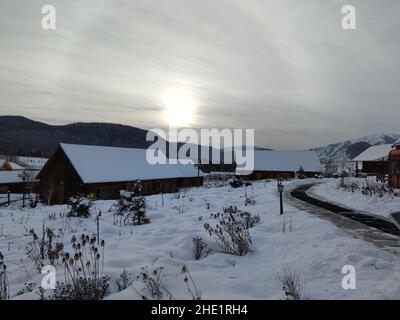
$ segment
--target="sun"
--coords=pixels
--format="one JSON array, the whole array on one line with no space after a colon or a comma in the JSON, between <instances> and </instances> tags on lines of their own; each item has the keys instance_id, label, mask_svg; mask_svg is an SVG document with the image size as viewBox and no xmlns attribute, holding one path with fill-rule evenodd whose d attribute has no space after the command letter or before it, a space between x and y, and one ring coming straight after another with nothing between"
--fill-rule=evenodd
<instances>
[{"instance_id":1,"label":"sun","mask_svg":"<svg viewBox=\"0 0 400 320\"><path fill-rule=\"evenodd\" d=\"M193 116L194 110L195 100L192 95L188 92L184 90L170 90L166 92L163 98L163 103L165 107L165 119L170 126L175 127L184 127L190 125L193 121Z\"/></svg>"}]
</instances>

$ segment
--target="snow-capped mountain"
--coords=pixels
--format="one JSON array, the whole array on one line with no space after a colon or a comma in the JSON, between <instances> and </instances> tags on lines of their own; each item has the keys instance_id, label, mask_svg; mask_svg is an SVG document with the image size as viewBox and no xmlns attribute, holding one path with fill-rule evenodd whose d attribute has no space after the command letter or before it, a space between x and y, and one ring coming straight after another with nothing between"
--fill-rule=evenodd
<instances>
[{"instance_id":1,"label":"snow-capped mountain","mask_svg":"<svg viewBox=\"0 0 400 320\"><path fill-rule=\"evenodd\" d=\"M400 139L400 134L387 133L375 134L356 139L346 141L327 145L322 147L316 148L311 149L316 151L321 161L321 162L325 163L329 160L340 161L346 161L352 159L364 151L369 147L373 145L390 144Z\"/></svg>"}]
</instances>

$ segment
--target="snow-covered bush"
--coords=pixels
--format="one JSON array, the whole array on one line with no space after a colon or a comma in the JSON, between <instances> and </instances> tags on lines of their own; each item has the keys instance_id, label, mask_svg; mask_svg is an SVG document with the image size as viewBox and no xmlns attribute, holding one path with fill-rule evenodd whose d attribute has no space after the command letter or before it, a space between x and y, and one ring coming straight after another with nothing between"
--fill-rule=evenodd
<instances>
[{"instance_id":1,"label":"snow-covered bush","mask_svg":"<svg viewBox=\"0 0 400 320\"><path fill-rule=\"evenodd\" d=\"M231 187L234 188L238 188L243 186L244 184L243 180L240 178L236 176L235 177L229 180L228 181Z\"/></svg>"},{"instance_id":2,"label":"snow-covered bush","mask_svg":"<svg viewBox=\"0 0 400 320\"><path fill-rule=\"evenodd\" d=\"M9 289L9 285L7 273L7 267L4 261L4 257L2 253L0 251L0 300L8 300L10 297Z\"/></svg>"},{"instance_id":3,"label":"snow-covered bush","mask_svg":"<svg viewBox=\"0 0 400 320\"><path fill-rule=\"evenodd\" d=\"M111 207L110 211L112 211L114 215L114 222L115 224L119 223L121 225L139 225L146 224L150 223L150 219L146 215L146 209L145 198L141 194L141 188L140 184L135 184L134 190L132 192L123 190L120 191L120 195L121 197L117 203Z\"/></svg>"},{"instance_id":4,"label":"snow-covered bush","mask_svg":"<svg viewBox=\"0 0 400 320\"><path fill-rule=\"evenodd\" d=\"M70 212L66 215L69 217L77 217L86 218L90 217L91 212L90 210L93 204L89 199L82 195L76 195L78 196L71 197L69 200Z\"/></svg>"},{"instance_id":5,"label":"snow-covered bush","mask_svg":"<svg viewBox=\"0 0 400 320\"><path fill-rule=\"evenodd\" d=\"M230 206L227 210L226 208L223 213L212 214L211 217L218 221L216 227L212 227L207 223L204 224L204 228L209 235L214 237L225 253L241 256L245 255L251 251L252 240L249 231L248 224L238 210Z\"/></svg>"},{"instance_id":6,"label":"snow-covered bush","mask_svg":"<svg viewBox=\"0 0 400 320\"><path fill-rule=\"evenodd\" d=\"M41 299L48 300L100 300L109 294L109 283L110 277L103 275L104 259L104 250L105 244L104 240L99 241L100 247L96 246L97 242L96 236L89 237L83 233L79 241L74 235L71 240L73 253L63 252L64 282L57 282L55 289L49 294L43 290L40 291Z\"/></svg>"},{"instance_id":7,"label":"snow-covered bush","mask_svg":"<svg viewBox=\"0 0 400 320\"><path fill-rule=\"evenodd\" d=\"M51 228L47 228L43 227L43 230L41 238L37 235L34 229L30 229L29 234L32 238L32 240L28 244L26 248L26 253L29 258L34 262L36 269L40 272L43 266L47 264L54 265L57 260L59 259L64 248L63 243L53 243L55 236L54 232Z\"/></svg>"},{"instance_id":8,"label":"snow-covered bush","mask_svg":"<svg viewBox=\"0 0 400 320\"><path fill-rule=\"evenodd\" d=\"M207 246L207 242L206 244L201 237L194 237L193 240L193 248L194 256L196 260L199 260L204 257L206 253L204 250L205 250Z\"/></svg>"},{"instance_id":9,"label":"snow-covered bush","mask_svg":"<svg viewBox=\"0 0 400 320\"><path fill-rule=\"evenodd\" d=\"M299 179L306 179L306 177L304 169L301 165L299 169L296 173L296 177Z\"/></svg>"},{"instance_id":10,"label":"snow-covered bush","mask_svg":"<svg viewBox=\"0 0 400 320\"><path fill-rule=\"evenodd\" d=\"M39 198L36 194L32 194L31 196L30 194L29 201L29 207L32 208L36 208L39 202Z\"/></svg>"}]
</instances>

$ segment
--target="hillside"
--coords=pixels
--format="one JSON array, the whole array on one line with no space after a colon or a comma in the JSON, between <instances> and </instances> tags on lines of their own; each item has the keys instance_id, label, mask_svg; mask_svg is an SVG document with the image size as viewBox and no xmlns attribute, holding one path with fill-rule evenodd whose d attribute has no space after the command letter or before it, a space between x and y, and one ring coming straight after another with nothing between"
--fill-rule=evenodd
<instances>
[{"instance_id":1,"label":"hillside","mask_svg":"<svg viewBox=\"0 0 400 320\"><path fill-rule=\"evenodd\" d=\"M131 147L144 148L148 146L150 142L146 142L146 130L124 125L103 123L76 123L58 126L54 125L50 125L18 116L0 116L0 154L48 157L55 149L60 142L69 143L93 145L101 145L121 147Z\"/></svg>"}]
</instances>

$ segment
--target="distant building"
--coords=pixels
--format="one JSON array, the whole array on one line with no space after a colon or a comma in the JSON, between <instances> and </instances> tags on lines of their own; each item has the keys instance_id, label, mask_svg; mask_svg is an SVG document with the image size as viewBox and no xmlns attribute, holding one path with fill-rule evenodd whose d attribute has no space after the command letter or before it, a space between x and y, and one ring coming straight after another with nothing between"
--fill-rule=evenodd
<instances>
[{"instance_id":1,"label":"distant building","mask_svg":"<svg viewBox=\"0 0 400 320\"><path fill-rule=\"evenodd\" d=\"M35 179L36 172L30 171L32 172L27 172L26 182L24 183L21 175L23 171L17 170L19 171L0 171L0 193L4 194L8 192L15 193L23 193L25 188L25 191L32 191L33 188L37 181Z\"/></svg>"},{"instance_id":2,"label":"distant building","mask_svg":"<svg viewBox=\"0 0 400 320\"><path fill-rule=\"evenodd\" d=\"M384 175L388 173L388 159L389 153L392 149L393 144L386 144L384 145L378 145L370 147L352 160L354 162L356 162L357 172L361 172L368 175L373 176L380 176ZM360 169L360 163L363 164Z\"/></svg>"},{"instance_id":3,"label":"distant building","mask_svg":"<svg viewBox=\"0 0 400 320\"><path fill-rule=\"evenodd\" d=\"M389 152L389 160L388 164L389 168L389 183L391 187L396 188L400 188L400 140L398 140L393 146L394 149Z\"/></svg>"},{"instance_id":4,"label":"distant building","mask_svg":"<svg viewBox=\"0 0 400 320\"><path fill-rule=\"evenodd\" d=\"M9 161L5 160L0 160L0 171L21 171L25 169L25 168L14 162Z\"/></svg>"},{"instance_id":5,"label":"distant building","mask_svg":"<svg viewBox=\"0 0 400 320\"><path fill-rule=\"evenodd\" d=\"M281 177L282 178L294 178L297 172L302 168L306 177L312 177L322 172L322 166L316 152L312 151L284 151L262 150L254 150L254 171L250 173L242 172L238 169L240 174L247 175L247 178L256 180Z\"/></svg>"},{"instance_id":6,"label":"distant building","mask_svg":"<svg viewBox=\"0 0 400 320\"><path fill-rule=\"evenodd\" d=\"M143 187L143 194L148 195L152 194L177 192L181 188L203 186L203 173L193 165L171 164L162 164L150 165L146 159L146 149L123 148L65 144L60 144L56 151L47 162L38 175L42 197L48 197L48 189L52 190L51 202L65 203L70 196L79 193L99 199L118 199L120 190L129 190L135 181L140 180Z\"/></svg>"},{"instance_id":7,"label":"distant building","mask_svg":"<svg viewBox=\"0 0 400 320\"><path fill-rule=\"evenodd\" d=\"M47 161L48 160L47 158L29 157L22 156L18 156L15 160L17 162L22 166L28 170L41 170Z\"/></svg>"}]
</instances>

